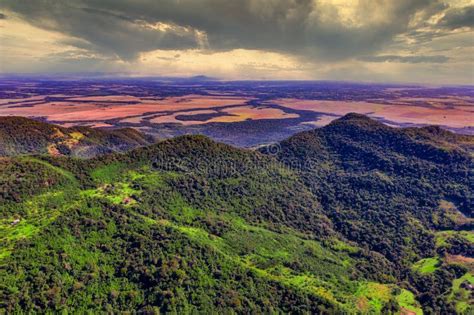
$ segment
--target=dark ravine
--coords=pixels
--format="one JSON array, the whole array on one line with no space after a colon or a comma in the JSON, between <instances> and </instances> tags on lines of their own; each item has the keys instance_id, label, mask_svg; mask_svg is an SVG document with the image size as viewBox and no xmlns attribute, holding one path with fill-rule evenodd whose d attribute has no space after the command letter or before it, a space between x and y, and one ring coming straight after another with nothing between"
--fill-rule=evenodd
<instances>
[{"instance_id":1,"label":"dark ravine","mask_svg":"<svg viewBox=\"0 0 474 315\"><path fill-rule=\"evenodd\" d=\"M0 313L62 311L180 313L205 312L269 313L276 312L338 314L351 313L440 314L472 312L472 294L474 250L472 211L474 207L473 151L474 137L457 135L436 127L398 129L389 127L361 115L349 114L325 127L297 134L280 143L255 150L241 149L215 142L204 136L182 136L146 146L148 138L130 131L114 131L115 138L128 144L128 151L97 155L89 159L75 159L65 154L51 157L46 149L58 127L24 122L22 142L1 136L0 141L9 144L0 163ZM104 131L90 132L78 128L58 130L74 139L76 131L86 136L80 140L108 139ZM100 140L100 145L106 147L117 140ZM13 151L11 143L19 144Z\"/></svg>"}]
</instances>

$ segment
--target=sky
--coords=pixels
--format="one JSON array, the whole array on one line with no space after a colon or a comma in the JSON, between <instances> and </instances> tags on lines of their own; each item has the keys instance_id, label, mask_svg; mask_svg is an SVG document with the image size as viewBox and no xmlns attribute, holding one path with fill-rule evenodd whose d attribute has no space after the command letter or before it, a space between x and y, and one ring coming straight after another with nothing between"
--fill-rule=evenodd
<instances>
[{"instance_id":1,"label":"sky","mask_svg":"<svg viewBox=\"0 0 474 315\"><path fill-rule=\"evenodd\" d=\"M474 84L474 0L188 0L0 0L0 73L106 73L136 76L175 76L180 77L202 75L231 80L250 79L275 80L340 80L374 82L400 82L438 84Z\"/></svg>"}]
</instances>

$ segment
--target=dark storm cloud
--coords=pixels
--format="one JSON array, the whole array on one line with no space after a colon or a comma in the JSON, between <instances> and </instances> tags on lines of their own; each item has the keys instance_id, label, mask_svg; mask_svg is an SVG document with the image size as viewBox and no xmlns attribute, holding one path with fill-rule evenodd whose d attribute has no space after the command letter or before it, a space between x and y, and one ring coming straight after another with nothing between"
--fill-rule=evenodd
<instances>
[{"instance_id":1,"label":"dark storm cloud","mask_svg":"<svg viewBox=\"0 0 474 315\"><path fill-rule=\"evenodd\" d=\"M49 0L19 1L3 1L3 6L19 14L28 22L34 25L45 29L58 31L73 37L65 43L84 49L93 49L99 52L118 56L126 60L135 58L139 52L160 48L165 49L179 49L197 47L195 30L185 28L175 25L168 25L166 30L155 28L142 19L129 17L124 14L84 6L86 1L78 1L73 4L69 2Z\"/></svg>"},{"instance_id":2,"label":"dark storm cloud","mask_svg":"<svg viewBox=\"0 0 474 315\"><path fill-rule=\"evenodd\" d=\"M453 9L448 11L439 23L439 25L452 30L464 27L474 28L474 6L469 6L469 7Z\"/></svg>"},{"instance_id":3,"label":"dark storm cloud","mask_svg":"<svg viewBox=\"0 0 474 315\"><path fill-rule=\"evenodd\" d=\"M379 56L366 56L357 58L362 61L373 62L390 62L411 63L445 63L450 59L447 57L442 55L424 56L408 56L386 55Z\"/></svg>"},{"instance_id":4,"label":"dark storm cloud","mask_svg":"<svg viewBox=\"0 0 474 315\"><path fill-rule=\"evenodd\" d=\"M4 0L0 6L19 14L26 21L39 27L62 32L74 38L68 44L85 49L92 49L105 54L114 55L126 60L134 59L139 53L159 49L176 49L205 48L212 52L240 48L273 51L292 54L312 59L339 60L371 54L378 51L391 41L397 35L409 31L409 23L415 14L430 16L446 8L439 0L400 0L396 1L370 0L361 0L356 18L362 21L368 20L371 22L354 25L340 19L335 7L319 0L179 0L142 0L138 1L126 0L79 0L72 2L56 0ZM374 14L383 14L377 19L371 20Z\"/></svg>"}]
</instances>

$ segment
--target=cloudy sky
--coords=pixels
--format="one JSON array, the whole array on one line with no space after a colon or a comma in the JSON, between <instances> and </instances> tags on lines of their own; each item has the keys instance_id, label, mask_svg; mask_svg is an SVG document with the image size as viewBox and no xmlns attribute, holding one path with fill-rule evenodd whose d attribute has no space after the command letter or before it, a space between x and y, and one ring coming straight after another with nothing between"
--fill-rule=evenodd
<instances>
[{"instance_id":1,"label":"cloudy sky","mask_svg":"<svg viewBox=\"0 0 474 315\"><path fill-rule=\"evenodd\" d=\"M138 75L177 76L207 75L225 79L317 79L389 82L413 82L443 84L474 84L474 0L190 0L0 0L0 73L112 72Z\"/></svg>"}]
</instances>

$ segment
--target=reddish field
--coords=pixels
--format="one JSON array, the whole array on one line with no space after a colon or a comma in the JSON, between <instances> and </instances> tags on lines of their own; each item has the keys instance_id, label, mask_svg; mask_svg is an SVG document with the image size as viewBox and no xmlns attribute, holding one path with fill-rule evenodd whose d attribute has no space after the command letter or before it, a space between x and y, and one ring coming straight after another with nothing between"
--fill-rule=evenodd
<instances>
[{"instance_id":1,"label":"reddish field","mask_svg":"<svg viewBox=\"0 0 474 315\"><path fill-rule=\"evenodd\" d=\"M474 108L473 104L469 105L464 101L454 103L459 106L445 105L446 99L439 99L434 102L432 98L427 103L430 105L416 105L426 100L422 99L416 99L416 104L407 105L408 99L403 99L400 104L393 103L391 104L381 104L366 102L332 101L309 100L287 99L278 99L271 102L289 108L299 110L307 110L325 114L330 114L340 116L353 112L367 115L376 118L384 119L395 123L404 124L408 123L413 124L429 124L440 125L455 128L474 127ZM324 122L328 122L332 119L326 117Z\"/></svg>"},{"instance_id":2,"label":"reddish field","mask_svg":"<svg viewBox=\"0 0 474 315\"><path fill-rule=\"evenodd\" d=\"M254 98L226 95L193 95L169 97L163 99L125 95L93 96L68 96L56 93L50 96L61 99L47 100L45 95L18 99L12 98L0 99L0 115L10 116L42 117L47 120L70 126L77 124L88 125L96 127L110 127L110 120L116 120L125 123L140 125L146 117L152 123L175 123L185 125L203 125L207 123L230 123L248 120L300 118L299 114L293 111L310 111L322 115L301 123L320 127L329 123L333 120L350 112L365 114L396 126L407 124L423 125L430 124L439 125L451 128L474 128L474 100L467 96L436 98L402 97L386 100L378 99L367 101L337 101L282 98L262 102L260 106L247 105ZM196 119L178 120L179 115L219 114L206 120ZM273 106L272 103L287 108L289 112Z\"/></svg>"},{"instance_id":3,"label":"reddish field","mask_svg":"<svg viewBox=\"0 0 474 315\"><path fill-rule=\"evenodd\" d=\"M8 105L6 101L0 107L0 115L7 116L44 117L48 120L61 122L88 121L105 121L103 120L126 118L132 116L139 116L148 113L156 113L185 110L189 110L213 108L234 105L244 105L250 98L222 97L206 97L198 95L189 95L184 97L172 97L162 100L141 100L137 98L129 96L85 97L79 98L70 98L76 102L61 101L57 101L29 106L18 106L22 104L27 105L29 103L16 103L13 105ZM140 102L137 104L133 104L113 103L113 101L118 102ZM88 101L88 103L82 103L79 101Z\"/></svg>"}]
</instances>

